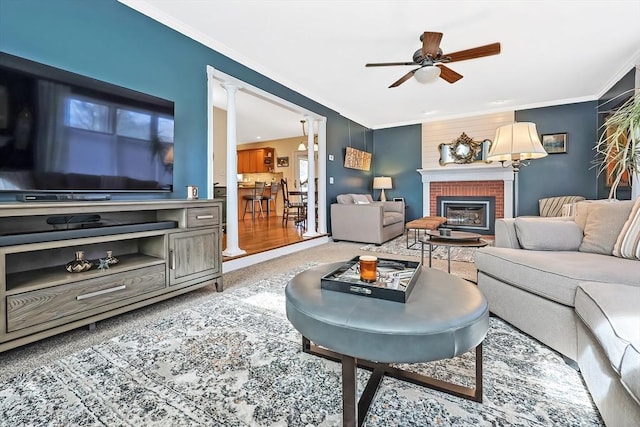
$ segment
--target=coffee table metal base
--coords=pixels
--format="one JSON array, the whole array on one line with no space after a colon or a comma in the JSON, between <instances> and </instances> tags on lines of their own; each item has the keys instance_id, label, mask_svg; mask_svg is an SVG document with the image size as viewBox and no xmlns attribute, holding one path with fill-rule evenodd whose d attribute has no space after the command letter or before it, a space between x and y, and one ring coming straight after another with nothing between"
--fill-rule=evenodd
<instances>
[{"instance_id":1,"label":"coffee table metal base","mask_svg":"<svg viewBox=\"0 0 640 427\"><path fill-rule=\"evenodd\" d=\"M348 427L362 426L367 413L384 376L387 376L477 402L482 402L483 387L482 382L482 343L475 348L475 389L443 381L427 376L393 367L388 364L368 361L337 353L311 343L309 339L303 336L302 341L303 352L322 357L342 364L342 389L343 411L343 426ZM357 400L357 376L356 372L358 367L372 371L371 375L359 400Z\"/></svg>"}]
</instances>

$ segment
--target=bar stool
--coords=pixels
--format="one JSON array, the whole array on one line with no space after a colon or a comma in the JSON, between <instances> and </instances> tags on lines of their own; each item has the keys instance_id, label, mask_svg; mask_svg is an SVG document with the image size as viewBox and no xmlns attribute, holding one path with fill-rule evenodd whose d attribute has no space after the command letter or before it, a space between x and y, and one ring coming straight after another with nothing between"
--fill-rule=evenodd
<instances>
[{"instance_id":1,"label":"bar stool","mask_svg":"<svg viewBox=\"0 0 640 427\"><path fill-rule=\"evenodd\" d=\"M255 207L257 202L261 216L263 215L262 204L266 184L263 182L255 182L253 193L252 195L244 195L243 198L245 201L245 206L243 214L243 220L246 214L250 203L251 205L251 210L252 220L256 219L255 218Z\"/></svg>"},{"instance_id":2,"label":"bar stool","mask_svg":"<svg viewBox=\"0 0 640 427\"><path fill-rule=\"evenodd\" d=\"M277 215L277 197L279 189L280 183L276 182L271 182L270 188L269 195L265 195L262 200L266 202L267 213L267 217L271 216L270 215L270 210L271 204L273 204L273 208Z\"/></svg>"}]
</instances>

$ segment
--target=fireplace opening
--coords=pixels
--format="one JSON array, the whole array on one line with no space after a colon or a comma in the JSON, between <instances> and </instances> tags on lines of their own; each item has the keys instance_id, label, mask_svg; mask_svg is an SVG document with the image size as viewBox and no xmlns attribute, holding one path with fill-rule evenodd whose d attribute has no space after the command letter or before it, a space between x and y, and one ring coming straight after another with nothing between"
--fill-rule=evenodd
<instances>
[{"instance_id":1,"label":"fireplace opening","mask_svg":"<svg viewBox=\"0 0 640 427\"><path fill-rule=\"evenodd\" d=\"M455 230L466 231L482 234L494 234L495 212L495 197L491 196L487 197L455 196L437 196L437 215L447 217L446 226Z\"/></svg>"}]
</instances>

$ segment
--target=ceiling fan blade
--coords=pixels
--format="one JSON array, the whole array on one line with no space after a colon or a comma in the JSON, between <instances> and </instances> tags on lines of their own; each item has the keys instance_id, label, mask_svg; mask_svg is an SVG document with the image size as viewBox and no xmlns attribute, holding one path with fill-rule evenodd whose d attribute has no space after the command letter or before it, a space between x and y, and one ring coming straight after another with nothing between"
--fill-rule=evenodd
<instances>
[{"instance_id":1,"label":"ceiling fan blade","mask_svg":"<svg viewBox=\"0 0 640 427\"><path fill-rule=\"evenodd\" d=\"M411 65L416 65L416 63L412 62L391 62L389 63L368 63L364 66L369 67L373 67L388 66L392 66Z\"/></svg>"},{"instance_id":2,"label":"ceiling fan blade","mask_svg":"<svg viewBox=\"0 0 640 427\"><path fill-rule=\"evenodd\" d=\"M464 77L460 74L442 64L437 64L435 65L441 69L440 77L446 81L452 84Z\"/></svg>"},{"instance_id":3,"label":"ceiling fan blade","mask_svg":"<svg viewBox=\"0 0 640 427\"><path fill-rule=\"evenodd\" d=\"M500 53L500 43L494 43L488 45L480 46L478 47L442 55L443 58L448 57L450 58L450 62L462 61L481 57L495 55Z\"/></svg>"},{"instance_id":4,"label":"ceiling fan blade","mask_svg":"<svg viewBox=\"0 0 640 427\"><path fill-rule=\"evenodd\" d=\"M414 74L417 69L410 71L398 80L389 86L389 88L397 87L398 86L411 78Z\"/></svg>"},{"instance_id":5,"label":"ceiling fan blade","mask_svg":"<svg viewBox=\"0 0 640 427\"><path fill-rule=\"evenodd\" d=\"M422 48L422 54L423 58L429 55L432 57L438 56L437 55L439 47L443 34L436 32L424 32L422 36L422 41L423 45Z\"/></svg>"}]
</instances>

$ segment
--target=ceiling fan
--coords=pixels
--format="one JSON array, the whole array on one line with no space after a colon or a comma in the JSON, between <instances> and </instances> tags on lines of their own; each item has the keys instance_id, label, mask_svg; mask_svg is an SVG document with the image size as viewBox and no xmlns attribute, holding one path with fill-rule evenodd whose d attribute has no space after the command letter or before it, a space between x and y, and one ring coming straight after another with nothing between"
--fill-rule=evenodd
<instances>
[{"instance_id":1,"label":"ceiling fan","mask_svg":"<svg viewBox=\"0 0 640 427\"><path fill-rule=\"evenodd\" d=\"M438 32L424 32L420 37L422 44L422 48L417 50L413 55L413 62L370 63L366 64L366 67L419 65L419 68L410 71L388 87L391 88L396 87L413 77L421 83L427 83L434 80L439 77L450 83L454 83L462 78L463 76L443 64L500 54L500 43L494 43L469 49L451 53L443 54L439 46L442 38L443 34Z\"/></svg>"}]
</instances>

